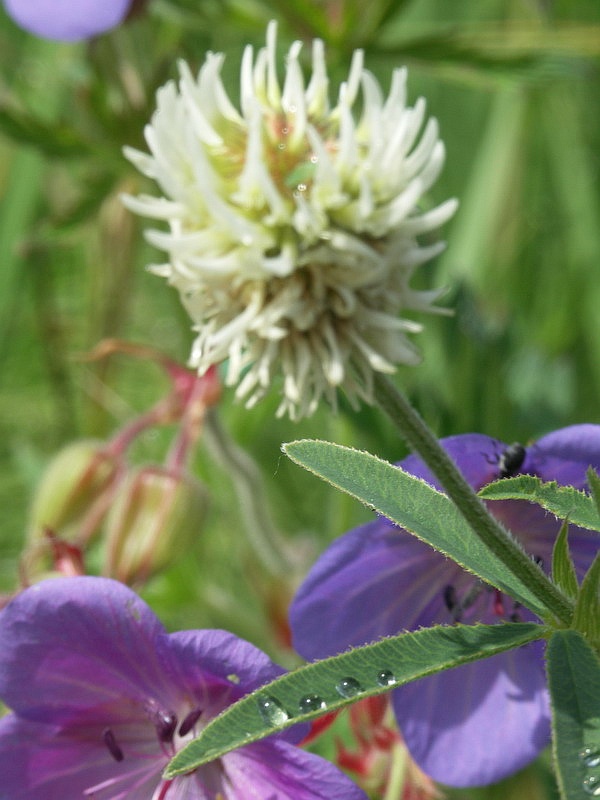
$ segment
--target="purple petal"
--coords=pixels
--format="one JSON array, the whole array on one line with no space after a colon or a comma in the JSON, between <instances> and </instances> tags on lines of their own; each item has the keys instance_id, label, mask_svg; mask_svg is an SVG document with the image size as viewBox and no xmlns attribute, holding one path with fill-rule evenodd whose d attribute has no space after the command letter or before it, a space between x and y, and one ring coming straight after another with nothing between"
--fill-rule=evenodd
<instances>
[{"instance_id":1,"label":"purple petal","mask_svg":"<svg viewBox=\"0 0 600 800\"><path fill-rule=\"evenodd\" d=\"M201 681L206 681L211 674L215 680L224 684L232 685L232 676L240 696L283 674L285 670L274 662L264 653L252 644L224 630L206 630L200 631L190 630L168 635L166 645L173 659L173 668L179 673L174 679L180 685L189 687L197 677Z\"/></svg>"},{"instance_id":2,"label":"purple petal","mask_svg":"<svg viewBox=\"0 0 600 800\"><path fill-rule=\"evenodd\" d=\"M533 619L531 613L512 604L511 600L478 583L452 563L382 517L337 539L313 566L291 605L290 618L296 649L307 658L320 658L380 637L441 622L480 620L491 624L500 618ZM424 770L442 782L458 786L481 785L499 780L533 760L549 740L547 694L539 655L544 645L536 644L411 684L396 692L395 709L409 748ZM581 488L586 486L585 471L589 465L600 467L600 426L581 425L550 434L528 448L518 470ZM537 505L523 501L496 501L488 506L548 571L553 545L561 523ZM506 444L475 433L440 441L470 483L476 490L500 476ZM582 576L598 550L599 534L570 526L570 544L578 573ZM416 456L410 456L399 465L440 489L439 483Z\"/></svg>"},{"instance_id":3,"label":"purple petal","mask_svg":"<svg viewBox=\"0 0 600 800\"><path fill-rule=\"evenodd\" d=\"M57 797L93 797L99 800L143 800L160 795L178 800L209 800L215 796L243 798L268 797L278 800L331 798L365 800L365 795L329 763L298 750L278 736L241 750L165 785L160 774L176 748L194 735L194 724L205 722L238 697L285 672L257 648L225 631L191 631L168 635L148 607L129 588L109 579L87 577L47 580L19 594L0 614L0 639L5 647L0 654L0 694L20 714L10 714L0 722L0 788L12 800L52 800ZM298 730L289 737L301 738L305 730Z\"/></svg>"},{"instance_id":4,"label":"purple petal","mask_svg":"<svg viewBox=\"0 0 600 800\"><path fill-rule=\"evenodd\" d=\"M119 24L124 18L133 0L4 0L6 11L18 25L33 34L43 38L66 41L75 41L88 38L102 33Z\"/></svg>"},{"instance_id":5,"label":"purple petal","mask_svg":"<svg viewBox=\"0 0 600 800\"><path fill-rule=\"evenodd\" d=\"M581 490L587 488L586 471L590 465L600 471L600 425L582 424L560 429L541 438L529 448L530 460L527 469L546 481L555 480L562 485L570 485Z\"/></svg>"},{"instance_id":6,"label":"purple petal","mask_svg":"<svg viewBox=\"0 0 600 800\"><path fill-rule=\"evenodd\" d=\"M485 785L496 782L520 769L535 759L550 740L549 704L544 675L541 643L533 643L515 650L456 668L402 687L393 693L394 710L410 753L424 771L436 780L457 787Z\"/></svg>"},{"instance_id":7,"label":"purple petal","mask_svg":"<svg viewBox=\"0 0 600 800\"><path fill-rule=\"evenodd\" d=\"M307 658L322 657L383 636L437 622L456 621L444 609L444 591L448 588L458 594L465 592L472 578L424 544L384 519L379 519L338 538L317 561L300 588L291 606L290 617L296 649ZM546 437L528 449L522 468L537 474L545 462L544 480L569 480L583 487L587 465L600 461L600 425L569 428ZM561 523L538 506L524 501L498 501L489 504L491 510L513 533L547 571L550 567L552 548ZM507 445L478 433L445 438L441 443L473 486L477 488L498 477L499 461ZM598 550L599 534L571 526L570 540L577 571L582 576ZM416 456L410 456L400 463L403 468L439 487L439 483ZM471 607L471 619L478 611L480 621L499 621L488 612L490 604L481 599Z\"/></svg>"},{"instance_id":8,"label":"purple petal","mask_svg":"<svg viewBox=\"0 0 600 800\"><path fill-rule=\"evenodd\" d=\"M98 789L93 796L97 800L109 800L126 796L128 800L148 800L159 783L160 773L168 761L165 757L153 758L149 753L143 758L116 762L105 748L99 747L97 739L73 738L57 727L26 721L11 714L0 720L0 778L1 796L13 800L52 800L83 797L85 790L95 786L104 785L104 789ZM155 739L152 748L157 751Z\"/></svg>"},{"instance_id":9,"label":"purple petal","mask_svg":"<svg viewBox=\"0 0 600 800\"><path fill-rule=\"evenodd\" d=\"M204 718L211 718L244 694L248 693L285 673L284 669L272 661L266 654L250 643L226 631L218 630L184 631L168 635L166 645L169 655L169 680L178 687L181 693L187 692L200 700L204 698ZM308 729L306 725L298 725L280 735L290 741L297 742L304 736Z\"/></svg>"},{"instance_id":10,"label":"purple petal","mask_svg":"<svg viewBox=\"0 0 600 800\"><path fill-rule=\"evenodd\" d=\"M271 740L255 744L226 755L223 760L228 779L237 787L236 800L253 800L257 798L268 798L274 800L367 800L366 794L329 762L317 756L299 749L285 742Z\"/></svg>"},{"instance_id":11,"label":"purple petal","mask_svg":"<svg viewBox=\"0 0 600 800\"><path fill-rule=\"evenodd\" d=\"M106 708L111 719L128 714L123 698L144 703L151 697L168 708L172 703L173 688L167 682L158 641L164 639L164 629L151 610L128 588L113 580L90 577L51 579L32 586L14 598L0 614L0 641L4 642L0 655L0 695L8 706L29 719L58 724L92 708Z\"/></svg>"},{"instance_id":12,"label":"purple petal","mask_svg":"<svg viewBox=\"0 0 600 800\"><path fill-rule=\"evenodd\" d=\"M441 439L440 443L453 460L469 484L477 489L499 477L499 464L502 454L507 447L503 442L481 434L462 434ZM439 481L417 455L410 455L399 464L405 471L422 478L435 487L441 489Z\"/></svg>"},{"instance_id":13,"label":"purple petal","mask_svg":"<svg viewBox=\"0 0 600 800\"><path fill-rule=\"evenodd\" d=\"M600 425L582 424L560 429L543 437L528 448L522 471L537 476L544 481L556 481L559 485L572 486L580 490L588 490L586 474L589 465L600 471ZM553 544L562 523L535 504L522 502L503 501L488 504L495 516L518 537L529 553L539 558L544 569L549 572ZM600 536L597 532L584 529L571 525L569 529L569 545L578 575L582 578L599 549Z\"/></svg>"},{"instance_id":14,"label":"purple petal","mask_svg":"<svg viewBox=\"0 0 600 800\"><path fill-rule=\"evenodd\" d=\"M295 647L306 659L319 658L341 652L351 645L358 645L392 634L444 619L444 587L448 584L458 584L465 579L466 573L428 546L383 518L360 527L337 539L318 560L299 589L290 607L290 620Z\"/></svg>"}]
</instances>

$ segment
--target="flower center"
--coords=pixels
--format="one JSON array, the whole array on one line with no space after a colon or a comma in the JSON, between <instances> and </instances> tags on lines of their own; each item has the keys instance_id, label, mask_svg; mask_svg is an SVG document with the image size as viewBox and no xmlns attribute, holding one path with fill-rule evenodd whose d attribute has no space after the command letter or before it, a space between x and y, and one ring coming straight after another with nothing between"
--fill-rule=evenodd
<instances>
[{"instance_id":1,"label":"flower center","mask_svg":"<svg viewBox=\"0 0 600 800\"><path fill-rule=\"evenodd\" d=\"M182 747L184 739L194 732L195 727L203 713L203 708L197 707L190 710L180 718L173 710L161 708L154 700L149 700L144 707L144 713L153 726L161 749L169 759ZM116 762L120 762L124 760L126 753L119 742L113 729L107 727L102 731L101 738L109 753Z\"/></svg>"},{"instance_id":2,"label":"flower center","mask_svg":"<svg viewBox=\"0 0 600 800\"><path fill-rule=\"evenodd\" d=\"M499 590L486 584L482 581L476 581L469 584L461 594L454 585L448 585L444 587L442 594L444 605L450 615L452 623L456 623L475 618L482 620L491 615L498 618L505 618L513 622L521 621L521 616L519 612L520 604L505 595Z\"/></svg>"}]
</instances>

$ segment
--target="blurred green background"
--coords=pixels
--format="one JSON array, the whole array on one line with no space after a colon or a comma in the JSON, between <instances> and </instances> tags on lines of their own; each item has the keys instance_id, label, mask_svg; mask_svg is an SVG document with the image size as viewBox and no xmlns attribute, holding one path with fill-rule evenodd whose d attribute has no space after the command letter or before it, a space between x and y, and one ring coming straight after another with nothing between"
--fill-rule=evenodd
<instances>
[{"instance_id":1,"label":"blurred green background","mask_svg":"<svg viewBox=\"0 0 600 800\"><path fill-rule=\"evenodd\" d=\"M600 6L598 0L320 0L149 0L142 14L107 35L86 43L64 44L38 40L15 27L0 10L0 592L14 589L31 496L48 459L65 443L81 436L102 438L153 403L169 388L157 367L121 356L91 364L80 357L107 335L153 345L184 363L193 337L175 292L144 268L158 256L143 240L143 224L120 206L120 193L152 190L120 154L124 144L143 147L143 127L153 111L155 89L175 74L177 58L199 67L207 49L226 52L225 82L235 98L243 43L263 44L266 21L277 18L282 53L293 39L324 38L333 88L345 77L353 48L364 47L367 65L387 88L393 66L408 65L410 101L424 94L430 113L438 118L447 150L447 164L429 199L432 205L452 196L460 198L460 211L444 229L448 250L417 277L419 286L448 286L444 302L455 315L421 318L426 330L417 338L424 357L421 367L400 369L398 379L439 436L476 430L509 441L527 441L553 429L577 422L600 422ZM279 451L281 441L316 436L367 449L397 461L406 449L382 414L368 407L355 414L342 402L336 417L326 408L299 424L275 419L276 393L250 412L235 404L228 390L218 411L220 429L256 460L260 482L218 459L210 437L198 447L197 472L212 492L211 511L193 552L145 588L145 593L169 625L219 625L273 649L270 627L288 597L275 576L266 578L246 531L262 524L238 497L250 486L259 502L264 488L271 518L300 575L328 540L369 515L289 463ZM174 432L168 428L144 435L135 450L138 460L160 460ZM515 797L553 796L520 787Z\"/></svg>"}]
</instances>

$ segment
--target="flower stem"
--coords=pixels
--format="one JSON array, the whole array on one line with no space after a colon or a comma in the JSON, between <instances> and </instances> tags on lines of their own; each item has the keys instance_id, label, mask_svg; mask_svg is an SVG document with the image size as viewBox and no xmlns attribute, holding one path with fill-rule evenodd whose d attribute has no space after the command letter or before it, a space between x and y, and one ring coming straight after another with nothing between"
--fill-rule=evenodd
<instances>
[{"instance_id":1,"label":"flower stem","mask_svg":"<svg viewBox=\"0 0 600 800\"><path fill-rule=\"evenodd\" d=\"M395 742L390 752L390 758L391 766L387 781L385 793L382 800L397 800L397 798L404 796L403 791L404 790L407 776L407 759L408 753L404 745L400 742Z\"/></svg>"},{"instance_id":2,"label":"flower stem","mask_svg":"<svg viewBox=\"0 0 600 800\"><path fill-rule=\"evenodd\" d=\"M475 533L496 557L500 559L510 571L524 583L558 621L569 625L573 612L572 605L496 519L491 515L483 502L468 483L417 412L398 388L385 376L378 374L374 377L377 402L396 426L412 450L416 452L439 480L448 495L452 499Z\"/></svg>"},{"instance_id":3,"label":"flower stem","mask_svg":"<svg viewBox=\"0 0 600 800\"><path fill-rule=\"evenodd\" d=\"M271 574L278 576L289 574L290 564L285 552L285 544L269 512L266 496L260 472L250 456L231 439L219 419L215 410L211 408L206 415L204 436L209 447L230 475L241 506L248 539L254 551Z\"/></svg>"}]
</instances>

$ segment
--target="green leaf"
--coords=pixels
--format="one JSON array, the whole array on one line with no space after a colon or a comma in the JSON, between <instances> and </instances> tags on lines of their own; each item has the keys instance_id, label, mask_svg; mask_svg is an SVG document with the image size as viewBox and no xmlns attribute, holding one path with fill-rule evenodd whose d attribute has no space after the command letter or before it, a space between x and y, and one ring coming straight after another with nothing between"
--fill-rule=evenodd
<instances>
[{"instance_id":1,"label":"green leaf","mask_svg":"<svg viewBox=\"0 0 600 800\"><path fill-rule=\"evenodd\" d=\"M518 579L474 533L450 499L424 481L373 455L331 443L311 440L302 440L283 445L284 452L294 461L338 488L350 494L451 558L463 567L497 588L509 594L543 618L547 612L525 582Z\"/></svg>"},{"instance_id":2,"label":"green leaf","mask_svg":"<svg viewBox=\"0 0 600 800\"><path fill-rule=\"evenodd\" d=\"M572 624L574 628L586 636L594 647L600 648L600 553L598 553L583 580L579 594L576 600Z\"/></svg>"},{"instance_id":3,"label":"green leaf","mask_svg":"<svg viewBox=\"0 0 600 800\"><path fill-rule=\"evenodd\" d=\"M589 467L586 474L591 493L598 513L600 516L600 477L596 471L591 467Z\"/></svg>"},{"instance_id":4,"label":"green leaf","mask_svg":"<svg viewBox=\"0 0 600 800\"><path fill-rule=\"evenodd\" d=\"M78 157L90 154L91 149L74 129L62 123L49 124L36 118L24 111L5 106L0 108L0 131L13 139L20 144L29 144L34 146L46 155L56 157Z\"/></svg>"},{"instance_id":5,"label":"green leaf","mask_svg":"<svg viewBox=\"0 0 600 800\"><path fill-rule=\"evenodd\" d=\"M564 521L554 545L552 559L552 576L554 581L563 592L569 597L574 598L577 596L579 589L577 578L573 562L568 547L568 522Z\"/></svg>"},{"instance_id":6,"label":"green leaf","mask_svg":"<svg viewBox=\"0 0 600 800\"><path fill-rule=\"evenodd\" d=\"M543 482L537 477L529 475L520 475L515 477L505 478L487 485L479 491L479 496L487 500L520 499L535 502L561 519L568 518L570 523L596 531L600 531L600 518L592 497L569 486L560 486L555 482Z\"/></svg>"},{"instance_id":7,"label":"green leaf","mask_svg":"<svg viewBox=\"0 0 600 800\"><path fill-rule=\"evenodd\" d=\"M165 771L166 778L185 773L234 749L290 727L336 710L365 697L381 694L413 680L453 667L511 649L544 637L548 629L533 623L507 623L494 625L469 625L439 626L384 639L331 658L309 664L283 676L238 701L209 723L196 738L176 755Z\"/></svg>"},{"instance_id":8,"label":"green leaf","mask_svg":"<svg viewBox=\"0 0 600 800\"><path fill-rule=\"evenodd\" d=\"M582 636L573 630L555 632L551 638L547 650L547 669L553 716L553 746L556 774L563 800L589 800L589 796L600 796L600 662Z\"/></svg>"}]
</instances>

